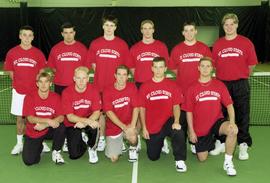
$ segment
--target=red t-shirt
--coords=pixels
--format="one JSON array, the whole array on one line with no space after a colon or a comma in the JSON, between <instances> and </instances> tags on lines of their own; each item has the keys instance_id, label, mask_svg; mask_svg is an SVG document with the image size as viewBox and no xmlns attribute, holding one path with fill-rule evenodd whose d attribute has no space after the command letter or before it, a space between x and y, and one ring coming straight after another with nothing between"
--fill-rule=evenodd
<instances>
[{"instance_id":1,"label":"red t-shirt","mask_svg":"<svg viewBox=\"0 0 270 183\"><path fill-rule=\"evenodd\" d=\"M56 71L54 81L55 84L63 86L68 86L73 83L74 70L78 67L81 66L90 66L86 64L87 48L81 43L77 41L74 44L70 45L65 44L64 41L61 41L52 48L48 59L48 66L52 68L56 69Z\"/></svg>"},{"instance_id":2,"label":"red t-shirt","mask_svg":"<svg viewBox=\"0 0 270 183\"><path fill-rule=\"evenodd\" d=\"M174 47L171 53L169 67L174 70L177 70L177 74L176 81L177 83L181 88L184 94L185 94L188 88L194 81L198 80L199 76L198 65L200 58L207 56L207 57L211 57L211 52L207 45L199 41L198 41L193 45L191 46L187 45L183 42L180 43Z\"/></svg>"},{"instance_id":3,"label":"red t-shirt","mask_svg":"<svg viewBox=\"0 0 270 183\"><path fill-rule=\"evenodd\" d=\"M97 90L91 84L87 84L87 89L82 93L78 93L75 89L75 84L72 84L63 91L62 96L62 104L63 110L65 115L70 114L74 114L81 117L90 117L93 112L101 109L101 103L100 96ZM66 117L64 121L65 126L70 127L74 126L76 124L74 123L69 122L67 118Z\"/></svg>"},{"instance_id":4,"label":"red t-shirt","mask_svg":"<svg viewBox=\"0 0 270 183\"><path fill-rule=\"evenodd\" d=\"M24 102L23 109L23 116L33 116L41 118L48 118L52 119L57 117L58 116L63 114L61 106L61 100L59 95L53 92L50 92L48 98L46 99L41 99L37 91L33 92L33 93L26 95ZM37 124L30 123L28 120L26 123L26 135L32 138L38 138L47 134L48 130L48 128L45 129L41 131L36 131L33 127Z\"/></svg>"},{"instance_id":5,"label":"red t-shirt","mask_svg":"<svg viewBox=\"0 0 270 183\"><path fill-rule=\"evenodd\" d=\"M127 83L126 87L122 90L117 90L113 85L109 87L105 88L103 95L103 108L105 112L110 111L114 112L121 122L122 122L127 125L131 123L133 109L136 107L139 107L138 94L138 92L136 86L132 83ZM120 128L116 125L107 117L106 120L106 135L109 136L114 136L119 134L122 132L121 128Z\"/></svg>"},{"instance_id":6,"label":"red t-shirt","mask_svg":"<svg viewBox=\"0 0 270 183\"><path fill-rule=\"evenodd\" d=\"M18 93L23 94L27 94L37 88L36 85L36 77L40 70L41 69L46 66L46 59L44 55L40 50L33 46L30 49L26 50L22 49L20 45L17 46L9 50L6 56L4 67L5 70L9 71L13 71L13 87Z\"/></svg>"},{"instance_id":7,"label":"red t-shirt","mask_svg":"<svg viewBox=\"0 0 270 183\"><path fill-rule=\"evenodd\" d=\"M181 104L183 100L183 96L181 91L180 89L175 82L168 79L165 79L160 82L157 83L152 80L150 80L144 83L141 87L139 92L140 102L141 107L145 108L146 117L145 115L146 123L146 127L149 133L152 134L158 133L169 118L173 116L173 106L176 105Z\"/></svg>"},{"instance_id":8,"label":"red t-shirt","mask_svg":"<svg viewBox=\"0 0 270 183\"><path fill-rule=\"evenodd\" d=\"M115 37L114 39L109 41L109 40L104 39L104 37L100 37L96 39L90 44L90 46L88 52L87 59L90 64L95 63L96 67L94 79L94 84L101 93L107 85L108 86L109 86L114 83L115 79L113 78L116 67L122 64L125 64L130 58L128 46L125 41L119 38L120 37Z\"/></svg>"},{"instance_id":9,"label":"red t-shirt","mask_svg":"<svg viewBox=\"0 0 270 183\"><path fill-rule=\"evenodd\" d=\"M151 70L153 58L158 57L163 57L165 58L167 63L168 63L169 57L167 46L162 42L158 40L155 40L154 42L150 44L146 44L141 41L132 46L130 50L131 58L131 62L127 65L131 68L135 68L135 72L134 75L135 81L140 82L144 82L150 80L153 76L152 70Z\"/></svg>"},{"instance_id":10,"label":"red t-shirt","mask_svg":"<svg viewBox=\"0 0 270 183\"><path fill-rule=\"evenodd\" d=\"M257 60L256 52L255 51L254 46L251 41L247 38L243 36L239 35L234 39L232 40L226 40L225 37L221 38L215 42L214 46L213 47L213 56L214 62L216 69L216 75L218 79L228 81L243 79L245 79L249 77L249 66L256 65L258 61Z\"/></svg>"},{"instance_id":11,"label":"red t-shirt","mask_svg":"<svg viewBox=\"0 0 270 183\"><path fill-rule=\"evenodd\" d=\"M207 135L212 127L219 118L223 118L222 109L222 105L227 106L233 103L229 93L225 85L221 81L213 79L207 83L201 83L197 81L190 86L187 93L185 102L181 107L188 112L192 112L193 116L193 125L195 132L198 137Z\"/></svg>"}]
</instances>

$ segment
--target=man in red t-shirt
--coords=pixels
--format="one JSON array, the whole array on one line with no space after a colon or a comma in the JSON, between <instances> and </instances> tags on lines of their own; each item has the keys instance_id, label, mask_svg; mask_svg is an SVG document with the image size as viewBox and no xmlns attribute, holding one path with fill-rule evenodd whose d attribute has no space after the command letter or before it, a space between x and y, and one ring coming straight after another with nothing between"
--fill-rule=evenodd
<instances>
[{"instance_id":1,"label":"man in red t-shirt","mask_svg":"<svg viewBox=\"0 0 270 183\"><path fill-rule=\"evenodd\" d=\"M129 69L124 65L117 66L117 68L114 75L116 79L115 83L109 87L105 88L103 95L103 108L107 115L106 122L106 142L105 155L110 158L112 162L117 161L122 153L123 136L128 141L130 145L129 152L129 162L136 162L138 158L136 146L138 141L136 129L136 125L139 113L139 109L138 92L136 86L132 83L127 83L129 73Z\"/></svg>"},{"instance_id":2,"label":"man in red t-shirt","mask_svg":"<svg viewBox=\"0 0 270 183\"><path fill-rule=\"evenodd\" d=\"M25 95L30 93L31 91L36 89L36 76L45 65L46 63L46 59L44 55L40 50L33 46L32 47L32 42L34 38L34 34L32 26L21 26L19 33L19 37L21 41L20 45L17 46L9 50L6 56L4 65L4 69L8 72L10 77L12 80L12 96L11 113L17 117L16 121L17 127L17 143L12 150L11 154L15 155L21 153L23 148L23 136L25 128L25 122L22 116L23 100L24 102ZM45 151L49 151L47 145Z\"/></svg>"},{"instance_id":3,"label":"man in red t-shirt","mask_svg":"<svg viewBox=\"0 0 270 183\"><path fill-rule=\"evenodd\" d=\"M138 89L140 88L141 84L147 81L152 79L153 75L151 68L152 66L152 62L153 58L158 57L164 57L166 60L166 65L168 64L169 58L168 49L164 42L154 39L153 35L155 31L155 29L153 21L146 19L148 20L143 20L141 23L141 27L140 27L142 35L142 40L138 42L131 47L130 52L131 57L130 61L127 65L131 70L131 71L134 76L135 83ZM165 138L164 141L164 145L161 151L167 154L169 153L168 143L167 142ZM139 139L138 144L138 149L142 148L141 147L140 141L140 137L138 136ZM141 127L139 122L137 128L140 129Z\"/></svg>"},{"instance_id":4,"label":"man in red t-shirt","mask_svg":"<svg viewBox=\"0 0 270 183\"><path fill-rule=\"evenodd\" d=\"M130 59L128 46L126 42L120 38L114 35L114 33L117 27L118 19L111 15L107 15L102 20L102 27L104 31L104 35L92 41L89 47L87 58L87 60L95 71L94 80L94 87L95 85L101 94L103 92L104 88L114 83L115 79L113 76L115 71L116 67L126 62ZM101 127L101 131L98 148L98 151L103 151L105 148L105 140L104 136L105 120L104 115L101 115L100 118Z\"/></svg>"},{"instance_id":5,"label":"man in red t-shirt","mask_svg":"<svg viewBox=\"0 0 270 183\"><path fill-rule=\"evenodd\" d=\"M54 86L55 92L61 95L63 90L74 82L73 79L74 71L77 67L82 66L87 66L86 59L87 54L87 50L85 46L80 42L75 40L76 31L74 25L66 21L61 27L61 34L64 40L58 43L51 49L48 60L48 66L52 68L55 73ZM67 145L66 140L63 147L63 151L67 152Z\"/></svg>"},{"instance_id":6,"label":"man in red t-shirt","mask_svg":"<svg viewBox=\"0 0 270 183\"><path fill-rule=\"evenodd\" d=\"M98 158L96 149L99 133L99 124L97 121L100 115L101 103L100 97L98 92L89 82L89 68L82 66L79 67L74 70L74 78L75 84L71 85L64 90L62 94L62 104L64 112L66 116L64 123L66 127L66 135L69 155L70 159L77 159L81 157L85 152L88 145L89 161L91 163L98 163ZM83 130L87 134L87 138L83 139L81 134Z\"/></svg>"},{"instance_id":7,"label":"man in red t-shirt","mask_svg":"<svg viewBox=\"0 0 270 183\"><path fill-rule=\"evenodd\" d=\"M206 56L211 57L211 52L208 46L201 42L196 39L197 31L195 22L185 22L183 25L182 35L184 36L184 41L178 44L172 49L170 57L170 62L169 66L173 71L176 75L176 83L180 86L182 90L184 95L185 95L189 86L199 78L198 65L200 58ZM181 112L181 123L186 135L187 126L186 117L186 113L183 109ZM193 153L196 153L192 144L191 149Z\"/></svg>"},{"instance_id":8,"label":"man in red t-shirt","mask_svg":"<svg viewBox=\"0 0 270 183\"><path fill-rule=\"evenodd\" d=\"M61 27L61 34L64 40L60 42L53 46L50 52L48 60L48 66L52 68L54 70L55 74L54 82L55 86L55 92L61 95L62 91L68 86L72 84L73 84L73 79L74 71L77 67L82 66L87 66L86 62L87 50L85 46L80 42L76 40L75 39L76 32L75 30L75 26L68 22L65 22Z\"/></svg>"},{"instance_id":9,"label":"man in red t-shirt","mask_svg":"<svg viewBox=\"0 0 270 183\"><path fill-rule=\"evenodd\" d=\"M140 113L143 135L146 140L147 150L147 154L149 159L154 161L159 159L161 151L163 145L163 141L166 136L170 137L172 141L172 145L173 153L176 165L176 170L179 172L186 172L187 168L185 164L186 156L186 147L184 133L179 122L180 116L180 105L184 99L179 87L174 82L165 78L165 72L167 68L165 58L161 57L157 57L153 59L152 68L153 74L153 78L147 82L143 83L140 89L139 94L141 104Z\"/></svg>"},{"instance_id":10,"label":"man in red t-shirt","mask_svg":"<svg viewBox=\"0 0 270 183\"><path fill-rule=\"evenodd\" d=\"M217 136L226 135L226 144L224 165L223 167L226 172L228 176L235 176L236 174L232 160L234 150L237 138L237 134L238 130L235 121L234 111L233 104L232 100L226 87L222 82L212 78L212 73L213 69L211 57L204 57L200 59L198 68L200 72L200 76L197 82L193 83L189 88L186 94L185 98L185 102L182 107L186 110L187 114L187 118L189 130L189 138L191 142L195 144L196 151L197 155L199 161L206 161L209 151L213 150L215 146L214 144L215 140L213 136ZM222 109L222 105L226 106L229 116L229 120L223 119Z\"/></svg>"},{"instance_id":11,"label":"man in red t-shirt","mask_svg":"<svg viewBox=\"0 0 270 183\"><path fill-rule=\"evenodd\" d=\"M27 165L31 165L36 164L40 162L41 154L43 147L42 143L49 134L49 136L53 135L52 156L52 160L57 164L63 164L64 160L60 154L62 146L64 142L65 134L65 128L63 124L64 117L62 111L61 100L59 95L55 93L50 91L50 87L52 83L52 79L51 75L45 72L43 72L38 75L36 84L38 85L38 90L26 95L24 102L23 109L23 114L27 120L26 125L25 140L23 148L22 155L23 162Z\"/></svg>"},{"instance_id":12,"label":"man in red t-shirt","mask_svg":"<svg viewBox=\"0 0 270 183\"><path fill-rule=\"evenodd\" d=\"M250 88L249 84L248 79L251 74L254 67L257 63L257 58L253 43L247 38L243 36L237 34L238 23L239 21L237 15L228 13L224 16L222 20L223 28L225 32L225 36L221 38L216 41L213 47L213 56L214 64L216 68L216 77L224 82L228 89L232 97L234 103L235 109L236 119L236 123L239 129L238 138L237 140L239 145L239 160L246 160L249 158L248 147L252 145L252 140L251 136L249 132L250 110Z\"/></svg>"}]
</instances>

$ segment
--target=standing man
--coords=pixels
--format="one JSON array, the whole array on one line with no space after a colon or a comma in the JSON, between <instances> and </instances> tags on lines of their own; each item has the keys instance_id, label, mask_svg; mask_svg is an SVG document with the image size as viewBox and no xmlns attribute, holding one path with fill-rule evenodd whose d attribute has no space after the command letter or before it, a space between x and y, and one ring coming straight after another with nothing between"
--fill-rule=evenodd
<instances>
[{"instance_id":1,"label":"standing man","mask_svg":"<svg viewBox=\"0 0 270 183\"><path fill-rule=\"evenodd\" d=\"M155 29L154 24L152 20L146 19L141 22L141 27L140 27L142 35L142 40L133 45L130 50L131 59L130 61L132 62L128 63L128 65L131 69L132 74L134 75L135 83L138 89L140 88L141 84L147 81L152 79L153 75L151 68L152 66L152 62L155 57L164 57L166 60L166 64L167 64L169 60L169 56L167 46L162 42L158 40L154 39L153 35L155 31ZM165 138L164 143L164 145L161 151L168 154L169 152L168 144ZM140 139L139 141L139 150L140 148ZM138 124L138 128L140 128L140 124Z\"/></svg>"},{"instance_id":2,"label":"standing man","mask_svg":"<svg viewBox=\"0 0 270 183\"><path fill-rule=\"evenodd\" d=\"M74 71L77 67L82 66L87 66L86 63L87 50L85 46L80 42L75 40L76 31L75 30L75 26L68 22L65 22L61 27L61 34L64 40L60 42L53 46L53 47L50 52L48 60L48 66L52 68L54 70L55 74L54 82L55 86L55 92L61 95L62 91L68 86L74 83L73 79Z\"/></svg>"},{"instance_id":3,"label":"standing man","mask_svg":"<svg viewBox=\"0 0 270 183\"><path fill-rule=\"evenodd\" d=\"M101 103L100 97L98 92L89 82L89 68L81 66L76 68L74 72L74 78L75 84L71 85L64 90L62 94L62 102L64 113L66 116L64 123L66 127L66 133L68 149L70 159L78 159L84 154L86 150L88 144L89 162L92 163L98 163L98 158L96 148L97 143L99 134L99 124L97 121L100 115ZM84 142L81 133L84 130L88 137Z\"/></svg>"},{"instance_id":4,"label":"standing man","mask_svg":"<svg viewBox=\"0 0 270 183\"><path fill-rule=\"evenodd\" d=\"M57 164L63 164L64 160L60 153L64 142L65 134L65 128L62 123L64 119L62 112L61 100L59 95L55 93L50 91L50 87L52 83L52 79L51 75L45 72L41 72L37 77L36 83L38 90L26 95L24 102L23 111L23 115L27 118L26 127L25 140L22 154L23 162L27 165L31 165L39 163L41 157L41 153L43 148L42 143L48 134L53 133L52 158L53 162Z\"/></svg>"},{"instance_id":5,"label":"standing man","mask_svg":"<svg viewBox=\"0 0 270 183\"><path fill-rule=\"evenodd\" d=\"M165 58L161 57L157 57L153 59L152 72L153 70L153 78L147 82L143 83L140 89L140 96L141 104L140 113L141 121L142 125L143 135L146 140L147 150L147 154L149 159L154 161L159 159L163 143L164 138L167 136L171 137L172 141L172 145L173 153L176 165L176 170L179 172L186 172L187 168L185 164L186 156L186 148L184 132L181 128L179 121L180 117L180 105L182 102L182 94L179 87L172 81L165 78L165 72L167 68Z\"/></svg>"},{"instance_id":6,"label":"standing man","mask_svg":"<svg viewBox=\"0 0 270 183\"><path fill-rule=\"evenodd\" d=\"M139 109L138 92L136 86L132 83L127 83L128 80L129 70L125 65L121 65L116 68L114 76L116 80L114 84L108 87L104 91L103 98L104 106L103 108L107 115L106 122L106 142L105 155L113 162L117 161L122 153L123 136L128 141L130 145L129 152L129 157L128 161L133 162L137 161L138 157L136 147L138 139L136 129L136 125L139 113Z\"/></svg>"},{"instance_id":7,"label":"standing man","mask_svg":"<svg viewBox=\"0 0 270 183\"><path fill-rule=\"evenodd\" d=\"M198 68L198 64L201 58L205 56L211 57L211 52L208 46L201 42L196 40L196 36L198 32L196 28L196 24L193 22L185 22L183 25L182 35L184 36L184 41L180 43L173 48L171 52L170 60L170 64L169 66L173 71L176 75L176 83L180 86L182 90L184 95L186 95L187 90L190 85L194 82L198 80L199 76ZM186 112L183 110L181 110L181 122L183 130L187 131ZM191 152L196 153L193 145L191 145Z\"/></svg>"},{"instance_id":8,"label":"standing man","mask_svg":"<svg viewBox=\"0 0 270 183\"><path fill-rule=\"evenodd\" d=\"M75 26L68 22L65 22L61 27L61 34L64 40L58 43L51 49L48 60L48 66L52 68L55 73L54 84L56 94L57 92L60 96L61 95L63 90L74 82L73 79L74 71L77 67L82 66L87 66L86 62L87 50L85 46L80 42L75 40L76 31L75 30ZM63 151L67 152L67 148L66 139L63 147Z\"/></svg>"},{"instance_id":9,"label":"standing man","mask_svg":"<svg viewBox=\"0 0 270 183\"><path fill-rule=\"evenodd\" d=\"M116 68L120 65L126 63L130 59L129 54L128 46L125 41L115 35L114 33L117 27L118 19L111 15L108 15L102 19L102 27L104 31L104 35L92 41L89 48L87 60L92 66L95 72L94 80L94 84L101 94L103 92L105 87L110 85L114 83L115 79L113 76ZM98 148L99 151L103 151L105 148L104 127L105 129L105 118L102 114L100 118L101 127L101 131Z\"/></svg>"},{"instance_id":10,"label":"standing man","mask_svg":"<svg viewBox=\"0 0 270 183\"><path fill-rule=\"evenodd\" d=\"M16 155L21 153L23 149L23 137L25 129L25 122L22 116L23 102L26 94L29 94L31 91L36 89L36 76L45 65L46 61L44 54L40 50L33 46L32 47L32 42L34 38L34 34L33 29L31 26L26 25L21 27L19 31L19 39L21 40L21 44L9 50L6 56L4 68L9 74L12 81L12 95L11 114L16 115L17 135L17 143L14 147L11 152L12 155ZM45 151L51 151L45 143Z\"/></svg>"},{"instance_id":11,"label":"standing man","mask_svg":"<svg viewBox=\"0 0 270 183\"><path fill-rule=\"evenodd\" d=\"M205 161L207 158L209 152L215 148L214 141L215 143L214 135L217 136L226 135L226 147L225 158L223 167L226 172L228 176L235 176L236 172L232 160L234 150L237 138L237 134L238 130L235 124L235 120L234 109L232 104L232 100L226 87L221 81L212 78L212 73L213 69L212 62L211 58L207 57L200 58L198 69L200 73L198 81L192 84L187 91L185 103L183 107L187 112L187 118L189 130L189 137L191 142L195 144L196 153L199 161ZM223 118L222 109L222 105L226 106L229 116L228 120Z\"/></svg>"},{"instance_id":12,"label":"standing man","mask_svg":"<svg viewBox=\"0 0 270 183\"><path fill-rule=\"evenodd\" d=\"M214 64L216 68L216 77L224 82L228 89L233 100L235 109L236 119L236 123L238 127L239 131L237 140L239 145L239 160L246 160L249 158L248 147L252 145L252 140L251 136L249 132L250 110L250 88L249 84L248 79L251 74L254 67L257 63L257 58L253 43L247 38L243 36L237 34L237 30L239 21L237 15L230 13L224 16L222 20L223 28L225 32L225 36L216 41L213 47L213 54Z\"/></svg>"}]
</instances>

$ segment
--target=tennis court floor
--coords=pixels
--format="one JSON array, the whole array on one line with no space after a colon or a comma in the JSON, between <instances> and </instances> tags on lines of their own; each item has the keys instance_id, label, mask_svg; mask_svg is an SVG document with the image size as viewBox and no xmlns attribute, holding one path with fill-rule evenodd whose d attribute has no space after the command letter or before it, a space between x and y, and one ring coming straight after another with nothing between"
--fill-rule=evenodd
<instances>
[{"instance_id":1,"label":"tennis court floor","mask_svg":"<svg viewBox=\"0 0 270 183\"><path fill-rule=\"evenodd\" d=\"M140 183L174 183L178 182L187 183L257 183L266 183L270 181L270 155L269 157L270 148L268 139L270 139L270 127L251 127L251 132L254 141L254 145L250 150L250 159L247 161L239 161L236 156L234 162L238 172L237 177L228 177L222 169L223 155L209 157L208 162L200 163L197 161L195 156L188 151L188 158L186 162L188 167L188 172L184 173L179 173L175 170L172 152L168 155L162 155L159 161L153 162L147 159L146 155L144 142L142 142L143 147L140 153L138 164L132 164L127 161L127 153L123 155L118 163L111 163L105 156L103 152L99 153L99 162L94 165L88 163L88 156L87 152L80 160L69 160L67 154L64 154L66 164L62 165L55 165L51 160L51 154L47 153L43 154L40 164L34 166L28 167L24 165L20 156L14 156L10 155L10 151L15 143L15 125L0 125L0 179L2 183L57 183L61 182L66 183L128 183L132 182L132 173L133 175L133 181Z\"/></svg>"}]
</instances>

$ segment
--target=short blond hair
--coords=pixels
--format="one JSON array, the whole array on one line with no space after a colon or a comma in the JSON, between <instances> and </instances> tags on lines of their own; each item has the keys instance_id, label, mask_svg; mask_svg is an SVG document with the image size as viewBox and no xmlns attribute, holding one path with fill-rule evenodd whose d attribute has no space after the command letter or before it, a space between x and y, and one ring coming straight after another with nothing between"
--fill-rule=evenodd
<instances>
[{"instance_id":1,"label":"short blond hair","mask_svg":"<svg viewBox=\"0 0 270 183\"><path fill-rule=\"evenodd\" d=\"M84 72L88 75L89 73L89 69L87 67L83 66L81 66L77 67L74 71L74 75L76 75L79 71L83 71Z\"/></svg>"},{"instance_id":2,"label":"short blond hair","mask_svg":"<svg viewBox=\"0 0 270 183\"><path fill-rule=\"evenodd\" d=\"M221 23L223 24L221 25L224 25L226 20L228 19L232 19L235 24L238 24L239 22L239 20L236 14L232 13L228 13L224 15Z\"/></svg>"},{"instance_id":3,"label":"short blond hair","mask_svg":"<svg viewBox=\"0 0 270 183\"><path fill-rule=\"evenodd\" d=\"M154 24L152 20L148 19L145 19L147 20L143 20L141 23L141 24L140 28L142 29L143 25L147 23L151 24L154 30Z\"/></svg>"}]
</instances>

